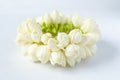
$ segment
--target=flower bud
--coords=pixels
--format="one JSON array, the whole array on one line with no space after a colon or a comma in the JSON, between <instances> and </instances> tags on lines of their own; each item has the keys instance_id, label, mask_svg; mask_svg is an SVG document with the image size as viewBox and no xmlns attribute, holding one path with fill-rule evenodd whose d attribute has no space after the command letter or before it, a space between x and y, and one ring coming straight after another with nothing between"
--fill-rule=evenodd
<instances>
[{"instance_id":1,"label":"flower bud","mask_svg":"<svg viewBox=\"0 0 120 80\"><path fill-rule=\"evenodd\" d=\"M39 60L43 63L47 63L49 61L50 57L50 49L49 51L48 46L44 45L45 46L39 46L37 52L37 56Z\"/></svg>"},{"instance_id":2,"label":"flower bud","mask_svg":"<svg viewBox=\"0 0 120 80\"><path fill-rule=\"evenodd\" d=\"M98 25L96 23L93 19L87 19L83 22L83 26L82 24L81 29L85 32L93 32L98 31Z\"/></svg>"},{"instance_id":3,"label":"flower bud","mask_svg":"<svg viewBox=\"0 0 120 80\"><path fill-rule=\"evenodd\" d=\"M27 57L29 57L27 58L34 62L39 61L37 57L36 58L36 53L38 46L39 45L33 44L31 45L30 45L27 51L28 51Z\"/></svg>"},{"instance_id":4,"label":"flower bud","mask_svg":"<svg viewBox=\"0 0 120 80\"><path fill-rule=\"evenodd\" d=\"M72 43L80 43L82 38L82 34L80 30L79 29L75 29L71 31L70 30L69 36L71 40Z\"/></svg>"},{"instance_id":5,"label":"flower bud","mask_svg":"<svg viewBox=\"0 0 120 80\"><path fill-rule=\"evenodd\" d=\"M58 43L58 47L62 49L68 45L69 43L69 38L67 34L63 32L61 32L57 34L59 35L57 37Z\"/></svg>"},{"instance_id":6,"label":"flower bud","mask_svg":"<svg viewBox=\"0 0 120 80\"><path fill-rule=\"evenodd\" d=\"M41 36L41 41L45 44L47 44L50 37L51 39L52 35L50 33L46 33Z\"/></svg>"},{"instance_id":7,"label":"flower bud","mask_svg":"<svg viewBox=\"0 0 120 80\"><path fill-rule=\"evenodd\" d=\"M64 54L60 51L56 51L58 52L52 52L51 55L50 61L52 65L56 65L55 64L65 67L66 65L66 60Z\"/></svg>"},{"instance_id":8,"label":"flower bud","mask_svg":"<svg viewBox=\"0 0 120 80\"><path fill-rule=\"evenodd\" d=\"M48 24L52 23L52 19L50 15L51 14L46 13L43 18L44 18L44 22L47 24Z\"/></svg>"},{"instance_id":9,"label":"flower bud","mask_svg":"<svg viewBox=\"0 0 120 80\"><path fill-rule=\"evenodd\" d=\"M75 27L81 27L81 26L83 23L83 18L79 16L73 16L72 18L72 22Z\"/></svg>"},{"instance_id":10,"label":"flower bud","mask_svg":"<svg viewBox=\"0 0 120 80\"><path fill-rule=\"evenodd\" d=\"M51 37L48 41L48 47L53 51L58 51L60 49L57 47L58 41L56 39L52 38Z\"/></svg>"}]
</instances>

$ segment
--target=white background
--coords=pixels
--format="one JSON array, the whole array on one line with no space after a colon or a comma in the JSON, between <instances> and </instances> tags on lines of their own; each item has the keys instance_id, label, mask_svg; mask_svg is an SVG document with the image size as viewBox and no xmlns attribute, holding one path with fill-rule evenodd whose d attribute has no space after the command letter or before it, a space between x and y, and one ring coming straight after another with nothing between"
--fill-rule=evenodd
<instances>
[{"instance_id":1,"label":"white background","mask_svg":"<svg viewBox=\"0 0 120 80\"><path fill-rule=\"evenodd\" d=\"M0 80L120 80L120 29L120 1L118 0L0 0ZM98 49L97 53L94 57L87 61L85 61L78 65L72 68L68 68L54 67L49 64L35 64L21 58L20 52L20 48L16 46L15 41L15 40L17 33L17 28L21 23L23 21L28 18L34 18L42 15L46 12L50 12L51 13L55 8L66 15L75 15L77 14L82 16L85 18L90 18L88 17L95 19L97 23L98 23L102 34L102 38L100 42L98 44Z\"/></svg>"}]
</instances>

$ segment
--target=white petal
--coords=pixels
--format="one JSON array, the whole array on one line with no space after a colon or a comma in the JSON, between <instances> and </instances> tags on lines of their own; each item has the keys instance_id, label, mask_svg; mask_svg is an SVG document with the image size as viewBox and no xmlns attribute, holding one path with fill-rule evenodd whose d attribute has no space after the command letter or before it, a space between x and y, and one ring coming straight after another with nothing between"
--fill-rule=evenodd
<instances>
[{"instance_id":1,"label":"white petal","mask_svg":"<svg viewBox=\"0 0 120 80\"><path fill-rule=\"evenodd\" d=\"M31 36L32 40L35 42L40 42L41 37L42 35L42 31L36 32L38 31L32 31Z\"/></svg>"},{"instance_id":2,"label":"white petal","mask_svg":"<svg viewBox=\"0 0 120 80\"><path fill-rule=\"evenodd\" d=\"M98 26L94 20L92 19L87 19L83 22L83 26L82 24L81 29L85 32L91 32L98 31Z\"/></svg>"},{"instance_id":3,"label":"white petal","mask_svg":"<svg viewBox=\"0 0 120 80\"><path fill-rule=\"evenodd\" d=\"M81 49L82 49L79 45L71 44L69 45L68 45L65 51L65 56L66 54L67 61L70 66L74 66L75 63L77 63L81 62L81 57L82 59L83 55L81 55L81 51L82 53Z\"/></svg>"},{"instance_id":4,"label":"white petal","mask_svg":"<svg viewBox=\"0 0 120 80\"><path fill-rule=\"evenodd\" d=\"M52 19L55 24L58 24L62 22L62 17L61 17L59 12L55 10L54 12L53 10Z\"/></svg>"},{"instance_id":5,"label":"white petal","mask_svg":"<svg viewBox=\"0 0 120 80\"><path fill-rule=\"evenodd\" d=\"M39 60L43 63L47 63L49 61L50 57L50 51L47 46L39 46L37 52L37 56Z\"/></svg>"},{"instance_id":6,"label":"white petal","mask_svg":"<svg viewBox=\"0 0 120 80\"><path fill-rule=\"evenodd\" d=\"M49 33L45 33L47 34L43 34L41 37L41 41L45 44L47 44L49 39L53 36Z\"/></svg>"},{"instance_id":7,"label":"white petal","mask_svg":"<svg viewBox=\"0 0 120 80\"><path fill-rule=\"evenodd\" d=\"M56 39L52 38L51 37L48 41L48 47L53 51L58 51L60 49L57 47L58 41Z\"/></svg>"},{"instance_id":8,"label":"white petal","mask_svg":"<svg viewBox=\"0 0 120 80\"><path fill-rule=\"evenodd\" d=\"M100 33L99 33L93 32L95 33L90 33L84 34L84 36L82 37L85 37L81 39L84 39L80 42L84 45L93 45L97 43L99 41L100 37Z\"/></svg>"},{"instance_id":9,"label":"white petal","mask_svg":"<svg viewBox=\"0 0 120 80\"><path fill-rule=\"evenodd\" d=\"M62 48L66 47L69 43L69 38L67 34L63 32L61 32L57 34L59 35L57 37L58 43L58 47Z\"/></svg>"},{"instance_id":10,"label":"white petal","mask_svg":"<svg viewBox=\"0 0 120 80\"><path fill-rule=\"evenodd\" d=\"M75 27L80 27L83 23L83 18L80 16L73 16L72 18L72 22Z\"/></svg>"},{"instance_id":11,"label":"white petal","mask_svg":"<svg viewBox=\"0 0 120 80\"><path fill-rule=\"evenodd\" d=\"M72 23L72 16L67 16L67 23L70 24Z\"/></svg>"},{"instance_id":12,"label":"white petal","mask_svg":"<svg viewBox=\"0 0 120 80\"><path fill-rule=\"evenodd\" d=\"M36 56L37 51L36 53L38 46L37 44L33 44L31 45L30 45L28 49L28 53L27 57L32 61L34 62L38 61L38 58Z\"/></svg>"},{"instance_id":13,"label":"white petal","mask_svg":"<svg viewBox=\"0 0 120 80\"><path fill-rule=\"evenodd\" d=\"M64 54L60 51L56 51L58 52L52 52L51 55L50 61L52 65L56 65L55 64L65 67L66 65L66 60Z\"/></svg>"},{"instance_id":14,"label":"white petal","mask_svg":"<svg viewBox=\"0 0 120 80\"><path fill-rule=\"evenodd\" d=\"M71 58L67 58L67 63L70 64L68 65L72 67L75 66L76 62L75 60Z\"/></svg>"},{"instance_id":15,"label":"white petal","mask_svg":"<svg viewBox=\"0 0 120 80\"><path fill-rule=\"evenodd\" d=\"M37 19L36 17L36 22L40 24L41 26L44 22L44 18L42 17L38 17Z\"/></svg>"},{"instance_id":16,"label":"white petal","mask_svg":"<svg viewBox=\"0 0 120 80\"><path fill-rule=\"evenodd\" d=\"M73 30L69 33L69 37L70 37L72 43L80 43L82 38L82 34L80 30L79 29L75 29Z\"/></svg>"},{"instance_id":17,"label":"white petal","mask_svg":"<svg viewBox=\"0 0 120 80\"><path fill-rule=\"evenodd\" d=\"M48 24L52 23L52 19L49 13L46 13L44 16L44 21L47 25Z\"/></svg>"}]
</instances>

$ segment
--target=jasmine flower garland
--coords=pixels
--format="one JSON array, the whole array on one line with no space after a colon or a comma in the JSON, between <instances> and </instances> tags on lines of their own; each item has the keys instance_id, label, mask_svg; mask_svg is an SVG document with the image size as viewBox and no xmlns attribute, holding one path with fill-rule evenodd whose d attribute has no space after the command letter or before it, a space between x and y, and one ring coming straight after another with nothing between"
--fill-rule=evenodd
<instances>
[{"instance_id":1,"label":"jasmine flower garland","mask_svg":"<svg viewBox=\"0 0 120 80\"><path fill-rule=\"evenodd\" d=\"M52 65L58 65L64 67L68 65L72 67L73 66L77 63L80 63L81 61L82 60L88 58L92 56L96 53L96 43L99 41L100 37L100 32L96 23L93 19L83 19L82 17L78 16L67 16L67 17L57 11L53 11L53 12L51 15L47 13L45 15L35 19L28 19L19 26L18 30L18 34L16 40L17 44L21 46L22 48L22 53L30 60L34 62L38 62L45 63L49 62L49 60Z\"/></svg>"}]
</instances>

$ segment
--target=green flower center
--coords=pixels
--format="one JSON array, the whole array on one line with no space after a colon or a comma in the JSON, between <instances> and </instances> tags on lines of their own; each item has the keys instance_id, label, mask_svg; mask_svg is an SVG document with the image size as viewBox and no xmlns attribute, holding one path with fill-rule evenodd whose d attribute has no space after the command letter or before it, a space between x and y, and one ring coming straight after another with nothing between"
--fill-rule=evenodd
<instances>
[{"instance_id":1,"label":"green flower center","mask_svg":"<svg viewBox=\"0 0 120 80\"><path fill-rule=\"evenodd\" d=\"M79 27L75 27L72 23L70 24L67 23L63 24L56 24L50 23L52 24L46 24L45 22L41 25L42 29L42 32L45 33L51 33L53 37L56 37L59 31L60 32L66 32L64 33L69 34L70 31L74 29L80 29ZM81 30L82 34L86 34L86 32L84 32Z\"/></svg>"},{"instance_id":2,"label":"green flower center","mask_svg":"<svg viewBox=\"0 0 120 80\"><path fill-rule=\"evenodd\" d=\"M74 25L72 24L66 24L68 23L62 24L58 24L56 25L52 23L48 25L45 23L43 23L42 26L42 32L44 33L48 33L48 32L52 34L53 37L57 36L58 32L64 32L68 34L71 30L75 29Z\"/></svg>"}]
</instances>

